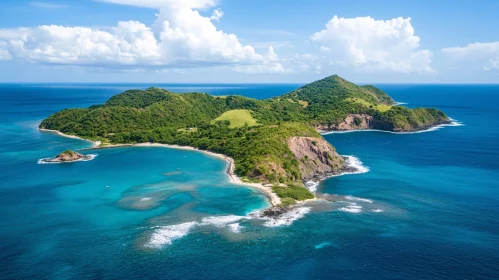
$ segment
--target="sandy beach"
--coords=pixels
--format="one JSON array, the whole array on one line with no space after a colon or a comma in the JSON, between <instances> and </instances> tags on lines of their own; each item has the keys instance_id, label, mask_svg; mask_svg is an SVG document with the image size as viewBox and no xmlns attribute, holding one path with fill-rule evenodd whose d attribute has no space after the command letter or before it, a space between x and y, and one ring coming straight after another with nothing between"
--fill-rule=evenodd
<instances>
[{"instance_id":1,"label":"sandy beach","mask_svg":"<svg viewBox=\"0 0 499 280\"><path fill-rule=\"evenodd\" d=\"M85 141L90 142L94 145L92 147L94 148L100 145L102 143L99 141L93 141L86 139L73 135L69 135L56 130L44 129L40 128L39 130L44 132L48 132L55 133L61 136L68 138L76 139Z\"/></svg>"},{"instance_id":2,"label":"sandy beach","mask_svg":"<svg viewBox=\"0 0 499 280\"><path fill-rule=\"evenodd\" d=\"M93 141L86 139L73 135L69 135L56 130L41 129L39 131L56 133L60 136L92 142L92 148L88 148L87 150L92 149L104 149L108 148L129 147L160 147L176 149L196 151L201 152L216 158L221 159L226 161L228 165L227 170L227 174L231 183L238 185L252 187L257 189L264 193L267 197L271 205L274 206L281 204L280 198L273 192L271 187L267 187L260 183L251 183L243 182L242 179L235 174L235 166L234 161L231 157L221 154L199 149L194 147L186 146L173 145L157 143L150 143L128 144L118 144L101 146L101 141Z\"/></svg>"}]
</instances>

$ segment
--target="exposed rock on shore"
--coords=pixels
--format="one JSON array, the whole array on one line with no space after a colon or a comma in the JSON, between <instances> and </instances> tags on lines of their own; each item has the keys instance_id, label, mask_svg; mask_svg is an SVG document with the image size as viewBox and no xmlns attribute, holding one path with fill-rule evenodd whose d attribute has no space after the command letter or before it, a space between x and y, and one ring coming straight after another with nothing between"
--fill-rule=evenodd
<instances>
[{"instance_id":1,"label":"exposed rock on shore","mask_svg":"<svg viewBox=\"0 0 499 280\"><path fill-rule=\"evenodd\" d=\"M343 169L345 164L344 160L328 142L324 138L306 137L292 137L288 142L289 147L295 156L298 162L299 168L303 181L308 181L317 177L325 177L332 173L339 172Z\"/></svg>"},{"instance_id":2,"label":"exposed rock on shore","mask_svg":"<svg viewBox=\"0 0 499 280\"><path fill-rule=\"evenodd\" d=\"M339 131L364 130L370 129L397 132L409 132L425 130L438 125L447 124L452 123L447 117L431 120L427 120L426 122L415 124L403 123L399 124L395 122L387 122L376 120L373 116L366 114L349 114L344 120L337 124L325 125L319 125L315 126L316 130L320 132Z\"/></svg>"}]
</instances>

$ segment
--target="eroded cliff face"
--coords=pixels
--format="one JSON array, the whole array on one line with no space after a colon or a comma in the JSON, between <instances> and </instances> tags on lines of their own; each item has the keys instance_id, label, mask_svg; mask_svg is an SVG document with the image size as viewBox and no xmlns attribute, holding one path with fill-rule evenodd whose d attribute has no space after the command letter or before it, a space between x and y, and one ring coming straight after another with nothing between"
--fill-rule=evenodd
<instances>
[{"instance_id":1,"label":"eroded cliff face","mask_svg":"<svg viewBox=\"0 0 499 280\"><path fill-rule=\"evenodd\" d=\"M400 119L395 119L391 122L376 120L374 117L367 114L349 114L344 120L337 124L325 125L316 125L315 127L318 132L338 131L361 130L373 129L378 130L398 132L408 132L425 130L438 125L451 123L450 119L444 115L443 117L438 117L426 119L421 119L411 122L402 118Z\"/></svg>"},{"instance_id":2,"label":"eroded cliff face","mask_svg":"<svg viewBox=\"0 0 499 280\"><path fill-rule=\"evenodd\" d=\"M345 164L344 160L328 142L322 138L310 137L293 137L289 139L288 144L290 149L297 158L299 165L299 169L303 180L306 181L330 176L339 172L343 169Z\"/></svg>"},{"instance_id":3,"label":"eroded cliff face","mask_svg":"<svg viewBox=\"0 0 499 280\"><path fill-rule=\"evenodd\" d=\"M331 131L337 131L360 130L370 129L389 130L389 131L393 130L393 126L387 123L383 123L376 120L371 116L366 114L349 114L343 121L338 124L326 125L320 125L316 126L316 130L324 132Z\"/></svg>"}]
</instances>

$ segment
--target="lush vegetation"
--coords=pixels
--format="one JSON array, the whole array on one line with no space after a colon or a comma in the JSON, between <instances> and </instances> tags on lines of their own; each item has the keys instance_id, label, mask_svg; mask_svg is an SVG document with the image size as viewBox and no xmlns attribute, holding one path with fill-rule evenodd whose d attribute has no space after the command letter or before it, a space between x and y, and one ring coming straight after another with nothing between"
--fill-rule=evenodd
<instances>
[{"instance_id":1,"label":"lush vegetation","mask_svg":"<svg viewBox=\"0 0 499 280\"><path fill-rule=\"evenodd\" d=\"M286 207L291 206L296 204L296 200L292 198L288 197L284 198L282 198L281 201L281 205Z\"/></svg>"},{"instance_id":2,"label":"lush vegetation","mask_svg":"<svg viewBox=\"0 0 499 280\"><path fill-rule=\"evenodd\" d=\"M60 154L62 155L66 155L72 157L76 155L77 155L79 154L74 151L70 150L65 150L65 151Z\"/></svg>"},{"instance_id":3,"label":"lush vegetation","mask_svg":"<svg viewBox=\"0 0 499 280\"><path fill-rule=\"evenodd\" d=\"M151 88L144 90L130 90L112 97L103 105L95 105L85 109L67 109L56 113L43 121L39 127L56 130L89 139L100 140L104 143L133 143L152 142L192 146L228 155L235 159L236 173L245 179L276 183L301 184L302 177L299 170L297 159L288 147L288 140L294 136L321 137L314 128L320 125L338 124L350 114L365 114L373 116L378 129L401 131L420 129L447 121L445 114L435 109L410 109L393 105L393 100L384 92L372 86L357 86L337 76L331 76L304 86L290 93L266 100L260 100L239 96L231 96L217 97L198 92L179 94L156 88ZM293 193L295 187L285 191ZM363 121L356 118L355 122Z\"/></svg>"},{"instance_id":4,"label":"lush vegetation","mask_svg":"<svg viewBox=\"0 0 499 280\"><path fill-rule=\"evenodd\" d=\"M240 110L232 110L225 112L219 117L214 120L214 122L219 121L229 121L230 123L229 127L231 128L242 127L246 125L249 126L253 126L257 125L257 121L252 116L250 111L248 110L238 109Z\"/></svg>"},{"instance_id":5,"label":"lush vegetation","mask_svg":"<svg viewBox=\"0 0 499 280\"><path fill-rule=\"evenodd\" d=\"M289 198L296 200L301 201L314 198L313 194L311 193L305 188L291 184L287 186L275 186L272 188L275 193L282 199L286 199L288 204L290 202Z\"/></svg>"},{"instance_id":6,"label":"lush vegetation","mask_svg":"<svg viewBox=\"0 0 499 280\"><path fill-rule=\"evenodd\" d=\"M393 106L380 103L382 104L375 104L377 105L368 102L365 100L361 98L346 98L345 101L348 101L354 103L358 103L364 105L364 106L381 112L385 112L391 109L392 107Z\"/></svg>"}]
</instances>

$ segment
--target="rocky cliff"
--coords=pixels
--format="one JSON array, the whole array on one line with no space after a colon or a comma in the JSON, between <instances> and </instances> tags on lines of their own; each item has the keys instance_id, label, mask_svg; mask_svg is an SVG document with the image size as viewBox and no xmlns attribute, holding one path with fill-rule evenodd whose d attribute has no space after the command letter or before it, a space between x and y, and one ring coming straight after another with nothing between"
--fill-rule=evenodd
<instances>
[{"instance_id":1,"label":"rocky cliff","mask_svg":"<svg viewBox=\"0 0 499 280\"><path fill-rule=\"evenodd\" d=\"M339 172L344 169L345 161L328 142L322 138L312 137L293 137L288 140L288 145L298 161L299 168L302 178L302 180L307 181L317 178L317 179L330 176Z\"/></svg>"},{"instance_id":2,"label":"rocky cliff","mask_svg":"<svg viewBox=\"0 0 499 280\"><path fill-rule=\"evenodd\" d=\"M353 130L368 129L372 129L374 124L373 117L369 115L365 114L349 114L343 121L337 124L327 125L319 125L315 128L320 131L334 131Z\"/></svg>"}]
</instances>

